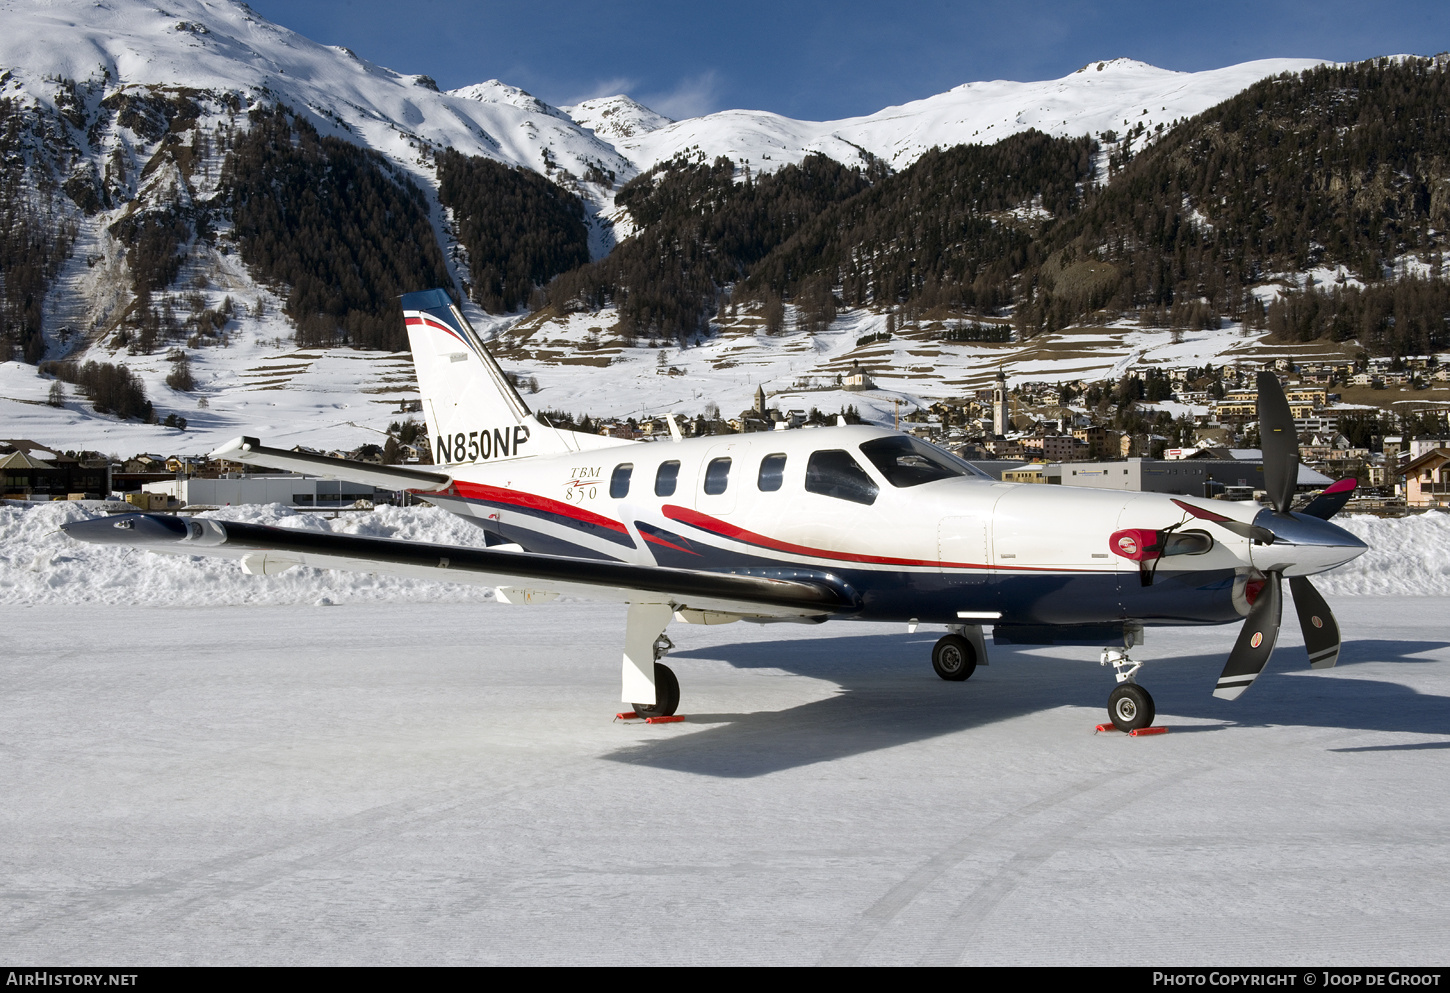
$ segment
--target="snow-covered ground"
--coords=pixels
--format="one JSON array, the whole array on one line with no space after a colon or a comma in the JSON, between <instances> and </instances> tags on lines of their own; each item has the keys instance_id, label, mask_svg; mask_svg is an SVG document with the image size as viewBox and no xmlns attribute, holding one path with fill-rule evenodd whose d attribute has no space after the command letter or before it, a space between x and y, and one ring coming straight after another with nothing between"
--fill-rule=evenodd
<instances>
[{"instance_id":1,"label":"snow-covered ground","mask_svg":"<svg viewBox=\"0 0 1450 993\"><path fill-rule=\"evenodd\" d=\"M1327 343L1271 344L1237 326L1175 333L1128 324L1098 329L1070 329L1015 343L952 343L918 332L858 347L858 339L886 330L886 315L865 309L843 311L825 334L808 334L789 326L786 335L770 338L737 324L686 348L612 347L594 350L588 339L607 336L617 317L612 309L540 322L521 345L514 329L536 324L530 318L493 318L471 307L469 316L485 337L499 335L495 350L505 368L537 382L539 389L524 396L533 409L617 417L701 414L713 404L729 417L753 405L756 388L764 385L771 406L833 412L854 404L866 419L884 424L918 406L988 388L1000 367L1010 383L1114 380L1130 370L1260 362L1279 356L1308 361L1344 348ZM160 417L176 412L189 422L184 431L99 415L69 386L63 411L45 405L53 381L21 362L0 363L0 437L27 438L62 449L94 449L127 457L143 450L164 454L202 454L243 433L276 445L351 449L367 442L380 443L390 422L400 420L399 401L419 398L409 354L296 348L279 322L237 332L230 347L190 351L197 391L179 394L164 384L171 367L163 355L123 357L143 381ZM832 387L856 360L873 375L877 389L855 394Z\"/></svg>"},{"instance_id":2,"label":"snow-covered ground","mask_svg":"<svg viewBox=\"0 0 1450 993\"><path fill-rule=\"evenodd\" d=\"M1237 629L1153 630L1138 655L1167 736L1093 735L1113 680L1087 649L989 647L991 663L965 684L945 684L929 670L930 631L878 624L671 626L686 721L658 727L614 723L624 616L617 606L565 601L517 608L437 584L293 570L276 577L245 577L235 564L77 544L54 530L77 506L0 509L0 709L0 839L8 898L0 939L10 959L61 964L579 963L982 964L988 963L1417 965L1443 962L1450 838L1450 672L1450 516L1344 520L1374 548L1354 564L1315 582L1328 594L1347 638L1337 669L1310 672L1290 612L1271 668L1244 698L1230 705L1209 695ZM275 508L234 508L251 521L441 541L476 541L470 526L432 509L393 509L328 521Z\"/></svg>"},{"instance_id":3,"label":"snow-covered ground","mask_svg":"<svg viewBox=\"0 0 1450 993\"><path fill-rule=\"evenodd\" d=\"M967 684L942 683L926 663L933 634L877 625L680 628L670 660L683 682L685 723L655 727L613 723L624 612L596 605L353 603L338 606L186 607L60 604L5 608L0 836L8 897L0 934L8 959L56 964L915 964L953 963L1426 965L1444 962L1450 837L1450 653L1442 597L1331 598L1350 640L1336 670L1309 672L1291 631L1259 684L1234 705L1209 696L1234 630L1154 634L1143 674L1170 734L1142 739L1092 734L1113 681L1085 649L997 649Z\"/></svg>"}]
</instances>

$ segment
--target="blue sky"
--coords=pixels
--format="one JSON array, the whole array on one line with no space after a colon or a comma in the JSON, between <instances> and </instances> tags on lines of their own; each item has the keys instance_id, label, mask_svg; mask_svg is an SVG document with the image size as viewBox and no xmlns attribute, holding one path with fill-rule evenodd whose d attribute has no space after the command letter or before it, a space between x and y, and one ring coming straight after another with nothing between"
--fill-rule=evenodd
<instances>
[{"instance_id":1,"label":"blue sky","mask_svg":"<svg viewBox=\"0 0 1450 993\"><path fill-rule=\"evenodd\" d=\"M1028 80L1058 78L1091 61L1125 55L1172 69L1201 70L1260 58L1307 57L1347 61L1387 54L1434 54L1450 49L1450 1L1228 0L1213 3L1081 0L1038 2L953 2L901 0L893 3L737 0L731 3L620 2L453 0L248 0L260 14L320 42L348 46L361 56L402 72L430 74L446 89L497 77L557 105L623 91L673 118L689 117L727 108L763 109L819 121L862 114L950 89L963 82L997 78Z\"/></svg>"}]
</instances>

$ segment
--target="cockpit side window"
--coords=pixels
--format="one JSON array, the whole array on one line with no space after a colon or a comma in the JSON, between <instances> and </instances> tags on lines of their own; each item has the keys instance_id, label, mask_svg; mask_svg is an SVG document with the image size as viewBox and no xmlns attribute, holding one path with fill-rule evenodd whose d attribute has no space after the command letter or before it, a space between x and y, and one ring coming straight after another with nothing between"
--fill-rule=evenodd
<instances>
[{"instance_id":1,"label":"cockpit side window","mask_svg":"<svg viewBox=\"0 0 1450 993\"><path fill-rule=\"evenodd\" d=\"M937 447L907 435L898 435L870 440L861 444L861 451L894 487L903 488L947 478L983 475L966 462Z\"/></svg>"},{"instance_id":2,"label":"cockpit side window","mask_svg":"<svg viewBox=\"0 0 1450 993\"><path fill-rule=\"evenodd\" d=\"M873 504L879 491L878 486L851 456L845 450L823 450L812 453L807 463L805 485L807 491L867 505Z\"/></svg>"}]
</instances>

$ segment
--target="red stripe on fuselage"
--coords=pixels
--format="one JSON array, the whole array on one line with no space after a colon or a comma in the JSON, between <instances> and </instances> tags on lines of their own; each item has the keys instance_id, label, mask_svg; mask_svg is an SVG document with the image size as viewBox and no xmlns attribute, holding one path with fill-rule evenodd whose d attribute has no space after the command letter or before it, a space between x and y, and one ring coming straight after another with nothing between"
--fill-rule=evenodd
<instances>
[{"instance_id":1,"label":"red stripe on fuselage","mask_svg":"<svg viewBox=\"0 0 1450 993\"><path fill-rule=\"evenodd\" d=\"M654 535L642 529L641 528L640 535L646 542L667 547L672 549L699 557L700 553L684 547Z\"/></svg>"},{"instance_id":2,"label":"red stripe on fuselage","mask_svg":"<svg viewBox=\"0 0 1450 993\"><path fill-rule=\"evenodd\" d=\"M950 563L883 556L870 556L812 547L786 542L756 533L677 505L666 505L661 509L666 517L716 535L759 547L804 556L876 564L936 567L942 565L963 568L987 568L981 564Z\"/></svg>"},{"instance_id":3,"label":"red stripe on fuselage","mask_svg":"<svg viewBox=\"0 0 1450 993\"><path fill-rule=\"evenodd\" d=\"M678 522L692 526L711 534L766 549L804 556L859 563L937 568L1010 571L1091 572L1111 572L1107 570L1078 569L1062 567L996 566L978 563L963 563L866 555L812 547L786 542L756 533L678 505L665 505L661 508L665 516Z\"/></svg>"},{"instance_id":4,"label":"red stripe on fuselage","mask_svg":"<svg viewBox=\"0 0 1450 993\"><path fill-rule=\"evenodd\" d=\"M496 504L539 511L566 517L581 522L605 528L628 536L629 532L623 523L563 502L530 493L476 483L456 481L454 487L459 495L465 498Z\"/></svg>"}]
</instances>

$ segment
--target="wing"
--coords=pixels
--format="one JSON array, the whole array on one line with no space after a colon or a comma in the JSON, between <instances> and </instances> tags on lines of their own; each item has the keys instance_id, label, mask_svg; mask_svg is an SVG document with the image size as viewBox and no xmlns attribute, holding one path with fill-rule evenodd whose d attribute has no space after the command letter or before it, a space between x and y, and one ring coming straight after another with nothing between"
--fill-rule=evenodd
<instances>
[{"instance_id":1,"label":"wing","mask_svg":"<svg viewBox=\"0 0 1450 993\"><path fill-rule=\"evenodd\" d=\"M720 573L548 555L316 532L196 518L185 520L163 515L131 514L62 524L62 528L70 537L89 543L123 545L170 553L238 558L249 573L275 573L297 565L338 570L388 574L624 602L668 603L678 610L696 610L763 618L823 618L859 609L858 597L845 584L826 573L801 577L799 570L784 570L790 577L775 578L758 570L753 573Z\"/></svg>"}]
</instances>

